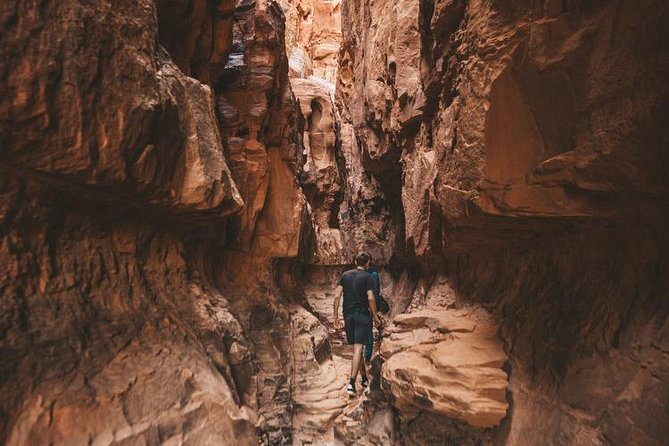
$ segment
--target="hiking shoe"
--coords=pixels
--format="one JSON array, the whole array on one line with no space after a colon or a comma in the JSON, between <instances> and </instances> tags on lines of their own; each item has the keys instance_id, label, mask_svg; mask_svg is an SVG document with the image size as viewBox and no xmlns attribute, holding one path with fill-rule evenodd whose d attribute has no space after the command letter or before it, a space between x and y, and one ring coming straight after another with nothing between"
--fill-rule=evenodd
<instances>
[{"instance_id":1,"label":"hiking shoe","mask_svg":"<svg viewBox=\"0 0 669 446\"><path fill-rule=\"evenodd\" d=\"M369 384L369 382L367 378L365 377L366 378L362 378L361 382L361 386L363 390L367 388Z\"/></svg>"},{"instance_id":2,"label":"hiking shoe","mask_svg":"<svg viewBox=\"0 0 669 446\"><path fill-rule=\"evenodd\" d=\"M357 394L356 389L354 384L349 383L347 390L348 395L352 397L356 396Z\"/></svg>"}]
</instances>

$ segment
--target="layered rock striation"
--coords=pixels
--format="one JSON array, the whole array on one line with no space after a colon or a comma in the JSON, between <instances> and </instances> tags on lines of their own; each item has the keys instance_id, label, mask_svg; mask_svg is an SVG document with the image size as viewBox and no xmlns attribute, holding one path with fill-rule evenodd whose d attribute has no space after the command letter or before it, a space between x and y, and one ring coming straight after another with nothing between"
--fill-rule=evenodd
<instances>
[{"instance_id":1,"label":"layered rock striation","mask_svg":"<svg viewBox=\"0 0 669 446\"><path fill-rule=\"evenodd\" d=\"M386 330L381 352L385 360L382 370L382 380L393 400L395 406L405 416L409 417L423 410L462 420L475 427L490 427L498 425L507 413L506 391L508 383L507 375L502 368L507 359L496 333L496 326L483 322L483 316L475 323L476 316L464 310L440 310L432 308L426 308L418 311L397 316Z\"/></svg>"}]
</instances>

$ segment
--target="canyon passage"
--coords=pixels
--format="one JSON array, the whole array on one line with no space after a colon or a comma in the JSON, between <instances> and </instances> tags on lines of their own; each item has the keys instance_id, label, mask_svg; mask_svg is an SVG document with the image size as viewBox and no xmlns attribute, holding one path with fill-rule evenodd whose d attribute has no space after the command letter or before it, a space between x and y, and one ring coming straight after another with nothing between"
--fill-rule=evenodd
<instances>
[{"instance_id":1,"label":"canyon passage","mask_svg":"<svg viewBox=\"0 0 669 446\"><path fill-rule=\"evenodd\" d=\"M4 0L0 5L0 412L1 445L665 445L669 433L669 3L661 0L396 0L98 0ZM360 250L372 255L390 311L375 336L370 388L350 399L345 393L353 349L332 323L336 281Z\"/></svg>"}]
</instances>

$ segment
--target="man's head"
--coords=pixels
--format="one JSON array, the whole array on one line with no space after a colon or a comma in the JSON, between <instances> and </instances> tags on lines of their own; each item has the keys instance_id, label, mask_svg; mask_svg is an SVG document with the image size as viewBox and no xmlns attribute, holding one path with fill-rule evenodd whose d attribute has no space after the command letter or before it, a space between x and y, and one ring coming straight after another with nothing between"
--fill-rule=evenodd
<instances>
[{"instance_id":1,"label":"man's head","mask_svg":"<svg viewBox=\"0 0 669 446\"><path fill-rule=\"evenodd\" d=\"M370 255L364 252L361 252L356 256L355 261L356 266L366 268L369 264L371 257Z\"/></svg>"}]
</instances>

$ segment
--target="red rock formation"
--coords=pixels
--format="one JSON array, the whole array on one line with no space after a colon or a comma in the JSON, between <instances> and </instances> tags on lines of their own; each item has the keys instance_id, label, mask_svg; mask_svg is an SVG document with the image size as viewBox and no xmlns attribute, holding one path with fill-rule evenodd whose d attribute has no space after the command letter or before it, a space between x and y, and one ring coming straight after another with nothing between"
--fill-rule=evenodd
<instances>
[{"instance_id":1,"label":"red rock formation","mask_svg":"<svg viewBox=\"0 0 669 446\"><path fill-rule=\"evenodd\" d=\"M161 45L168 50L172 59L184 73L206 83L210 84L219 78L227 62L231 49L231 35L234 19L234 14L236 2L232 0L213 0L175 1L159 0L157 5L159 40Z\"/></svg>"},{"instance_id":2,"label":"red rock formation","mask_svg":"<svg viewBox=\"0 0 669 446\"><path fill-rule=\"evenodd\" d=\"M665 54L667 6L656 0L596 2L482 2L444 1L341 3L334 1L281 1L286 15L276 1L63 2L4 2L0 8L2 34L0 80L0 430L0 442L11 444L279 444L321 441L375 444L573 444L661 444L667 435L668 347L666 155L669 58ZM383 290L393 306L369 393L350 402L342 397L349 351L331 324L332 285L346 260L359 249L369 250L382 267Z\"/></svg>"},{"instance_id":3,"label":"red rock formation","mask_svg":"<svg viewBox=\"0 0 669 446\"><path fill-rule=\"evenodd\" d=\"M291 76L297 78L311 78L323 80L329 83L334 83L337 77L338 57L342 33L340 0L279 0L286 17L286 46L289 57Z\"/></svg>"},{"instance_id":4,"label":"red rock formation","mask_svg":"<svg viewBox=\"0 0 669 446\"><path fill-rule=\"evenodd\" d=\"M211 123L214 113L210 88L182 75L166 55L157 52L155 28L145 30L144 23L152 23L153 6L138 5L130 18L124 14L114 14L111 5L105 3L92 9L70 2L62 2L48 10L38 11L27 5L8 4L3 7L7 34L1 50L4 60L14 60L11 70L9 65L4 68L1 110L3 118L1 136L4 142L3 158L6 164L60 181L137 204L179 212L202 211L226 215L238 210L242 204L220 149L221 142L218 128ZM107 29L127 27L124 33L109 32L89 35L87 29ZM118 94L127 91L137 92L128 100L119 100ZM70 22L78 22L79 26L69 26Z\"/></svg>"},{"instance_id":5,"label":"red rock formation","mask_svg":"<svg viewBox=\"0 0 669 446\"><path fill-rule=\"evenodd\" d=\"M194 2L188 5L146 2L119 5L65 1L41 6L12 1L0 7L3 26L3 73L0 85L0 134L5 142L0 156L0 283L2 376L0 410L0 440L9 444L117 444L122 443L257 444L258 426L267 443L276 443L276 433L261 406L275 397L253 381L275 363L263 354L273 347L270 341L249 342L248 337L268 328L289 336L281 321L267 321L256 305L267 297L276 300L270 267L273 257L296 257L305 228L304 199L295 179L301 148L295 127L295 105L287 81L287 59L284 52L281 10L272 2L240 4L235 11L235 31L230 2ZM239 258L239 275L232 282L221 280L221 268ZM231 300L240 283L248 283L246 308ZM209 86L183 74L192 74Z\"/></svg>"},{"instance_id":6,"label":"red rock formation","mask_svg":"<svg viewBox=\"0 0 669 446\"><path fill-rule=\"evenodd\" d=\"M221 127L226 143L226 152L231 164L235 181L246 204L239 217L234 217L233 228L237 233L232 241L235 248L244 251L252 250L256 255L271 257L288 257L297 256L304 217L304 198L294 178L301 160L295 120L295 105L287 77L287 59L284 51L281 11L275 3L265 2L238 8L233 35L233 51L218 83L217 93Z\"/></svg>"},{"instance_id":7,"label":"red rock formation","mask_svg":"<svg viewBox=\"0 0 669 446\"><path fill-rule=\"evenodd\" d=\"M339 76L336 56L340 48L341 38L341 10L339 1L317 0L313 1L283 1L282 6L287 16L287 50L290 55L290 72L292 88L300 104L304 123L305 160L301 182L313 215L315 242L315 254L309 263L337 265L346 264L359 250L368 250L378 261L387 262L397 249L394 235L397 231L385 202L384 194L376 181L365 174L364 158L354 134L347 109L340 103L333 105L335 79L343 80L349 71L345 64Z\"/></svg>"},{"instance_id":8,"label":"red rock formation","mask_svg":"<svg viewBox=\"0 0 669 446\"><path fill-rule=\"evenodd\" d=\"M313 262L320 264L338 264L347 263L343 254L339 218L340 207L343 197L342 176L336 157L336 151L339 140L338 124L339 118L332 100L332 96L326 85L314 79L292 78L291 84L299 103L304 122L303 140L305 163L302 168L301 183L311 210L316 242Z\"/></svg>"},{"instance_id":9,"label":"red rock formation","mask_svg":"<svg viewBox=\"0 0 669 446\"><path fill-rule=\"evenodd\" d=\"M386 197L401 194L401 204L388 202L397 222L403 223L407 250L415 256L428 290L434 270L448 272L460 302L477 301L489 307L499 322L511 361L512 411L493 437L508 444L634 442L659 445L666 434L667 364L663 341L667 328L667 294L662 291L668 269L662 253L667 249L666 160L662 148L666 143L667 114L660 111L669 98L666 27L661 24L668 11L663 2L609 2L587 5L577 2L506 2L470 3L455 1L392 3L372 1L363 10L354 2L343 2L344 45L340 56L339 101L346 109L363 150L366 171L378 182ZM417 430L404 432L413 443L429 441ZM432 430L434 418L414 423ZM456 435L460 428L454 427L443 435Z\"/></svg>"}]
</instances>

